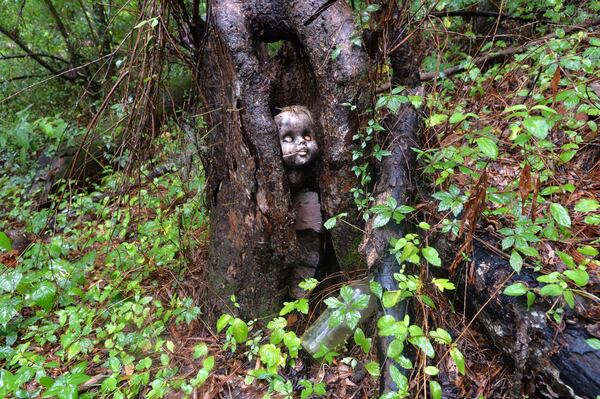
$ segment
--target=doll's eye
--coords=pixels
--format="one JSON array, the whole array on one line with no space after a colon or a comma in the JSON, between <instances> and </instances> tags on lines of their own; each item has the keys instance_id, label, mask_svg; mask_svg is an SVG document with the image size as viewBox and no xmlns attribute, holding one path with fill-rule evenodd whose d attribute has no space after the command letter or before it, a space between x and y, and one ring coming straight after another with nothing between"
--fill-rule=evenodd
<instances>
[{"instance_id":1,"label":"doll's eye","mask_svg":"<svg viewBox=\"0 0 600 399\"><path fill-rule=\"evenodd\" d=\"M283 139L283 141L288 143L293 141L292 137L288 135L287 137L286 135Z\"/></svg>"},{"instance_id":2,"label":"doll's eye","mask_svg":"<svg viewBox=\"0 0 600 399\"><path fill-rule=\"evenodd\" d=\"M311 141L312 139L310 135L305 135L304 138L306 141Z\"/></svg>"}]
</instances>

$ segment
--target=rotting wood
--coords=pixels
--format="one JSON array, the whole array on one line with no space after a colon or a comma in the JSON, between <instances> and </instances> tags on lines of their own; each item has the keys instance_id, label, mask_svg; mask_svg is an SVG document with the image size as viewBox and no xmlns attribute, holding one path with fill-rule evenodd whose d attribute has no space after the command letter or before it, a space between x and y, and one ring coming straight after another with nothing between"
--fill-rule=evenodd
<instances>
[{"instance_id":1,"label":"rotting wood","mask_svg":"<svg viewBox=\"0 0 600 399\"><path fill-rule=\"evenodd\" d=\"M486 335L491 338L497 348L514 361L513 390L511 398L521 398L523 394L541 398L595 398L600 391L600 353L589 346L584 340L591 337L589 327L595 322L578 313L566 310L565 319L570 322L557 326L547 318L546 311L550 306L539 297L531 310L527 309L525 296L511 297L502 294L503 288L519 280L532 287L537 287L536 273L525 268L516 276L506 258L489 249L483 237L473 241L472 260L468 273L469 286L458 286L465 296L467 312L473 316L471 323L475 322ZM442 273L449 272L446 268L455 254L456 243L439 237L436 245L444 261ZM599 306L582 297L577 297L577 307L591 309ZM460 346L460 335L457 341Z\"/></svg>"}]
</instances>

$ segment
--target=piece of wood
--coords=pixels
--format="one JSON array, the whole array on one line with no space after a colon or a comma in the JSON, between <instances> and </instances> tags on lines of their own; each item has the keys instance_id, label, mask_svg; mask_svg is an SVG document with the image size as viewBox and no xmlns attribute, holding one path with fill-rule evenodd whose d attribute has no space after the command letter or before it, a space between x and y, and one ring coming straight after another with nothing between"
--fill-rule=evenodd
<instances>
[{"instance_id":1,"label":"piece of wood","mask_svg":"<svg viewBox=\"0 0 600 399\"><path fill-rule=\"evenodd\" d=\"M301 192L292 197L292 205L295 211L296 217L294 227L297 230L301 230L310 229L316 232L321 232L323 222L321 212L321 205L318 197L318 193L314 192Z\"/></svg>"}]
</instances>

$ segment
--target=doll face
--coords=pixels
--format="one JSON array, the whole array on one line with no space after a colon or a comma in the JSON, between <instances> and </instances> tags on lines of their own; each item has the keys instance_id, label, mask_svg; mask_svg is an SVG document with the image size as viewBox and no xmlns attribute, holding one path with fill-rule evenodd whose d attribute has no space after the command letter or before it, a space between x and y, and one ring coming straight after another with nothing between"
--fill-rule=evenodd
<instances>
[{"instance_id":1,"label":"doll face","mask_svg":"<svg viewBox=\"0 0 600 399\"><path fill-rule=\"evenodd\" d=\"M313 123L309 115L301 112L283 111L274 118L278 128L284 165L289 168L298 168L310 165L315 162L318 156L319 149L315 140L315 132Z\"/></svg>"}]
</instances>

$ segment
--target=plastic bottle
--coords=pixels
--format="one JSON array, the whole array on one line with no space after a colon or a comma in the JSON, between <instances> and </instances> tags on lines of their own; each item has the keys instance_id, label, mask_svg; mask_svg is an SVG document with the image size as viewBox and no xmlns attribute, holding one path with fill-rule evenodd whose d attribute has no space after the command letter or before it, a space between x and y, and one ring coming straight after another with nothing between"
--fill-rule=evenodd
<instances>
[{"instance_id":1,"label":"plastic bottle","mask_svg":"<svg viewBox=\"0 0 600 399\"><path fill-rule=\"evenodd\" d=\"M330 350L334 350L342 346L353 333L353 331L345 322L335 327L330 327L329 323L332 313L336 310L328 307L305 332L301 338L301 342L304 349L314 357L315 353L319 350L322 344ZM369 281L365 279L349 284L353 291L353 301L358 299L360 295L369 295L370 299L368 305L363 309L359 311L361 315L359 324L365 320L375 311L377 304L377 298L370 292Z\"/></svg>"}]
</instances>

